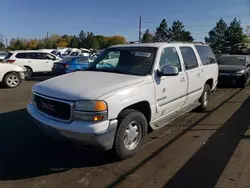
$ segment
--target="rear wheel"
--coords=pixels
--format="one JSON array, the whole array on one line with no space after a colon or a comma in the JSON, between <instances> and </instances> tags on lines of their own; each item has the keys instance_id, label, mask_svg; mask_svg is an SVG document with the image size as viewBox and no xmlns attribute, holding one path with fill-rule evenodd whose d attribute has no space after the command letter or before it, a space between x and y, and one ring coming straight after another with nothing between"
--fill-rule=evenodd
<instances>
[{"instance_id":1,"label":"rear wheel","mask_svg":"<svg viewBox=\"0 0 250 188\"><path fill-rule=\"evenodd\" d=\"M20 85L21 81L20 75L17 73L8 73L4 78L4 85L9 88L14 88Z\"/></svg>"},{"instance_id":2,"label":"rear wheel","mask_svg":"<svg viewBox=\"0 0 250 188\"><path fill-rule=\"evenodd\" d=\"M211 89L209 85L207 84L205 84L203 92L201 97L200 100L201 105L200 106L200 110L203 111L207 109L210 99L211 93Z\"/></svg>"},{"instance_id":3,"label":"rear wheel","mask_svg":"<svg viewBox=\"0 0 250 188\"><path fill-rule=\"evenodd\" d=\"M141 112L131 109L127 109L127 110L122 111L118 118L118 120L119 126L117 131L113 149L118 157L123 160L128 158L136 154L141 147L143 146L145 139L147 135L147 127L148 129L147 121L145 117Z\"/></svg>"},{"instance_id":4,"label":"rear wheel","mask_svg":"<svg viewBox=\"0 0 250 188\"><path fill-rule=\"evenodd\" d=\"M27 78L31 77L33 75L33 71L30 67L26 66L25 67L26 69L25 74Z\"/></svg>"}]
</instances>

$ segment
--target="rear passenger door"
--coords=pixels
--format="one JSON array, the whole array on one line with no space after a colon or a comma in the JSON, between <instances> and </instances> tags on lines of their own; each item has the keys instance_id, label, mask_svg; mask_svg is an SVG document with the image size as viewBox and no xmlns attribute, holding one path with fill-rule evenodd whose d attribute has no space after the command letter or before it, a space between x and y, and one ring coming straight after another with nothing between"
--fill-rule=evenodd
<instances>
[{"instance_id":1,"label":"rear passenger door","mask_svg":"<svg viewBox=\"0 0 250 188\"><path fill-rule=\"evenodd\" d=\"M181 46L180 49L185 67L185 68L187 75L188 80L187 99L187 104L198 100L202 94L203 90L203 84L204 80L203 75L203 71L201 66L198 62L197 57L194 51L193 47L189 46Z\"/></svg>"},{"instance_id":2,"label":"rear passenger door","mask_svg":"<svg viewBox=\"0 0 250 188\"><path fill-rule=\"evenodd\" d=\"M37 71L34 72L51 72L52 70L53 64L52 57L48 57L48 53L38 52L34 52L30 53L30 55L31 60L32 64L32 66L36 69L32 69Z\"/></svg>"}]
</instances>

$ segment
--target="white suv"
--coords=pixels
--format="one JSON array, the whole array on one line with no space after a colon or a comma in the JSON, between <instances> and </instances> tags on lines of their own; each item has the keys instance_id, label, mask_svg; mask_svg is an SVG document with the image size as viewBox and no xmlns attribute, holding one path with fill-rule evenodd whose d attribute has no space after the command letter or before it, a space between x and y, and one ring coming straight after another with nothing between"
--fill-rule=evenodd
<instances>
[{"instance_id":1,"label":"white suv","mask_svg":"<svg viewBox=\"0 0 250 188\"><path fill-rule=\"evenodd\" d=\"M22 81L25 77L24 71L26 71L23 68L16 65L12 65L8 64L0 63L0 82L2 82L6 87L10 88L14 88L20 85Z\"/></svg>"},{"instance_id":2,"label":"white suv","mask_svg":"<svg viewBox=\"0 0 250 188\"><path fill-rule=\"evenodd\" d=\"M57 77L39 83L34 86L32 90L33 94L33 100L28 106L28 111L40 128L47 134L77 143L89 149L94 148L108 150L113 148L116 153L121 159L125 159L133 155L142 147L150 127L154 130L159 129L178 117L197 107L204 111L207 108L212 91L214 91L217 85L218 75L218 65L214 53L208 45L192 43L154 43L150 44L143 44L123 45L113 46L107 49L93 62L87 70Z\"/></svg>"},{"instance_id":3,"label":"white suv","mask_svg":"<svg viewBox=\"0 0 250 188\"><path fill-rule=\"evenodd\" d=\"M26 68L26 76L28 77L32 76L33 73L50 72L52 72L52 68L54 63L62 59L60 59L60 58L50 53L49 53L42 51L12 51L14 52L9 52L7 56L5 57L4 62L5 63L10 63L16 65L22 66Z\"/></svg>"}]
</instances>

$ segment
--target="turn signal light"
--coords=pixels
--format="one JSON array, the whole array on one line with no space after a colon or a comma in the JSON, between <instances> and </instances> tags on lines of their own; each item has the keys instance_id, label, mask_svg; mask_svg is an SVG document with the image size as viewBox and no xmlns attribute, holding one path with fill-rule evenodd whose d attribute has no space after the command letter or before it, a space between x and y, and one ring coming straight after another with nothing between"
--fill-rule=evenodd
<instances>
[{"instance_id":1,"label":"turn signal light","mask_svg":"<svg viewBox=\"0 0 250 188\"><path fill-rule=\"evenodd\" d=\"M107 110L107 106L105 102L101 101L96 101L95 104L95 111L106 111Z\"/></svg>"},{"instance_id":2,"label":"turn signal light","mask_svg":"<svg viewBox=\"0 0 250 188\"><path fill-rule=\"evenodd\" d=\"M97 116L99 115L93 117L94 122L95 121L99 121L103 120L103 116Z\"/></svg>"}]
</instances>

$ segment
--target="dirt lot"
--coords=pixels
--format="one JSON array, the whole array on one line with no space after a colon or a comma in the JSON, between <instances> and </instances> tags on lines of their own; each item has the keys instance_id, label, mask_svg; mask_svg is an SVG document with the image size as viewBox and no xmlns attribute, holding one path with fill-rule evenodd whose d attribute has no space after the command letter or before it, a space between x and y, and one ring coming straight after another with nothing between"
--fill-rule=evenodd
<instances>
[{"instance_id":1,"label":"dirt lot","mask_svg":"<svg viewBox=\"0 0 250 188\"><path fill-rule=\"evenodd\" d=\"M0 188L44 187L48 188L81 187L170 187L200 188L223 187L250 187L250 132L249 128L250 116L250 86L244 89L233 88L229 89L218 89L213 95L208 111L204 113L192 112L175 121L166 127L150 134L144 148L135 156L125 161L116 162L110 152L102 153L93 153L77 150L67 145L49 139L32 123L25 109L31 95L31 86L38 81L26 81L19 88L13 89L0 88Z\"/></svg>"}]
</instances>

